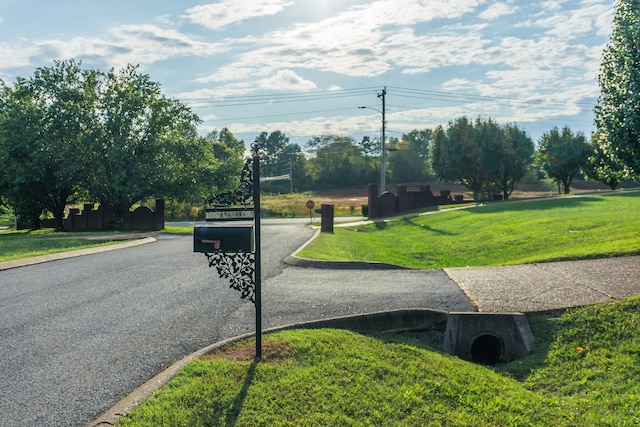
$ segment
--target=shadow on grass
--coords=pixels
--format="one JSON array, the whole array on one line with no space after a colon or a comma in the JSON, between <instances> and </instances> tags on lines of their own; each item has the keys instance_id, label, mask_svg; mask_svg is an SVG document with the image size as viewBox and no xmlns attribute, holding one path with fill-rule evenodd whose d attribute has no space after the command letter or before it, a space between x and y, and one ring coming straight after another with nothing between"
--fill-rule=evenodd
<instances>
[{"instance_id":1,"label":"shadow on grass","mask_svg":"<svg viewBox=\"0 0 640 427\"><path fill-rule=\"evenodd\" d=\"M375 228L379 230L383 230L387 228L388 225L387 224L385 221L375 221L374 224Z\"/></svg>"},{"instance_id":2,"label":"shadow on grass","mask_svg":"<svg viewBox=\"0 0 640 427\"><path fill-rule=\"evenodd\" d=\"M544 365L548 355L551 346L555 340L558 329L559 319L565 311L555 310L550 312L531 314L527 315L527 320L534 336L534 342L532 350L525 358L502 364L498 364L494 366L494 370L502 374L506 374L519 381L523 381L535 371Z\"/></svg>"},{"instance_id":3,"label":"shadow on grass","mask_svg":"<svg viewBox=\"0 0 640 427\"><path fill-rule=\"evenodd\" d=\"M405 218L401 220L407 224L408 224L421 229L432 233L450 236L454 236L458 234L442 230L435 229L426 224L420 224L415 222L414 219L416 218Z\"/></svg>"},{"instance_id":4,"label":"shadow on grass","mask_svg":"<svg viewBox=\"0 0 640 427\"><path fill-rule=\"evenodd\" d=\"M582 196L578 197L560 197L548 199L530 199L512 200L495 202L491 202L479 209L470 209L466 211L472 214L482 214L491 213L497 210L502 211L525 211L540 210L542 211L550 209L574 207L581 205L590 204L596 202L604 202L607 200L602 197Z\"/></svg>"},{"instance_id":5,"label":"shadow on grass","mask_svg":"<svg viewBox=\"0 0 640 427\"><path fill-rule=\"evenodd\" d=\"M253 381L258 362L252 362L247 371L243 385L240 391L231 404L231 406L226 416L225 426L231 427L236 425L240 412L241 411L249 389ZM216 425L222 425L222 423L216 423Z\"/></svg>"}]
</instances>

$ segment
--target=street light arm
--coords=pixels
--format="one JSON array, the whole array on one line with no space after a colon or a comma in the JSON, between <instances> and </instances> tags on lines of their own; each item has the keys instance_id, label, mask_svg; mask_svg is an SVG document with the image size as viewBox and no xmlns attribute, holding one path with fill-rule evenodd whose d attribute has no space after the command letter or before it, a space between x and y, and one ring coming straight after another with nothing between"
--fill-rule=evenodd
<instances>
[{"instance_id":1,"label":"street light arm","mask_svg":"<svg viewBox=\"0 0 640 427\"><path fill-rule=\"evenodd\" d=\"M357 108L362 109L370 109L379 113L381 113L383 112L379 110L372 107L364 106L360 106Z\"/></svg>"}]
</instances>

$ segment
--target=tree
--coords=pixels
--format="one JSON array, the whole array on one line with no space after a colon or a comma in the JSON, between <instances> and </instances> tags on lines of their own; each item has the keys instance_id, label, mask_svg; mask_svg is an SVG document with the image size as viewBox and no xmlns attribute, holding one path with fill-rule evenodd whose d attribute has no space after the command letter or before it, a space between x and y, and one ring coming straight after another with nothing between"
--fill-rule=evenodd
<instances>
[{"instance_id":1,"label":"tree","mask_svg":"<svg viewBox=\"0 0 640 427\"><path fill-rule=\"evenodd\" d=\"M590 147L587 143L583 134L579 132L574 134L569 127L564 127L561 132L555 127L549 132L542 135L539 144L539 150L544 169L548 176L558 184L559 193L561 193L561 184L565 194L570 194L570 186L575 176L586 163L591 153Z\"/></svg>"},{"instance_id":2,"label":"tree","mask_svg":"<svg viewBox=\"0 0 640 427\"><path fill-rule=\"evenodd\" d=\"M245 148L245 144L243 140L238 140L226 126L219 132L216 130L211 131L205 138L210 147L216 162L216 171L209 184L209 190L205 198L215 194L230 190L239 184L237 178L240 174L243 164L243 160Z\"/></svg>"},{"instance_id":3,"label":"tree","mask_svg":"<svg viewBox=\"0 0 640 427\"><path fill-rule=\"evenodd\" d=\"M587 177L595 181L600 182L608 186L613 190L624 180L627 179L628 175L626 168L619 163L617 159L606 154L603 148L605 144L599 142L600 135L597 131L592 137L591 148L592 153L585 165L582 169Z\"/></svg>"},{"instance_id":4,"label":"tree","mask_svg":"<svg viewBox=\"0 0 640 427\"><path fill-rule=\"evenodd\" d=\"M285 134L280 131L275 131L270 133L262 132L257 136L255 141L259 147L259 153L261 165L261 170L264 176L273 176L280 175L280 164L283 160L287 160L287 171L289 164L289 158L284 159L283 155L288 145L290 145L290 140Z\"/></svg>"},{"instance_id":5,"label":"tree","mask_svg":"<svg viewBox=\"0 0 640 427\"><path fill-rule=\"evenodd\" d=\"M640 179L640 3L634 0L617 0L615 8L612 37L604 52L599 77L601 94L597 102L595 110L599 150L606 159L605 163L624 168L631 178Z\"/></svg>"},{"instance_id":6,"label":"tree","mask_svg":"<svg viewBox=\"0 0 640 427\"><path fill-rule=\"evenodd\" d=\"M492 141L492 145L488 147L491 152L490 163L491 174L495 183L497 188L501 190L504 200L507 200L517 185L524 177L528 168L532 161L532 157L535 150L533 141L524 131L514 125L505 125L501 130L502 136L498 137Z\"/></svg>"},{"instance_id":7,"label":"tree","mask_svg":"<svg viewBox=\"0 0 640 427\"><path fill-rule=\"evenodd\" d=\"M53 67L38 68L30 79L18 78L12 90L3 84L3 113L0 122L0 166L3 171L2 185L7 196L20 218L38 228L38 218L46 209L54 215L57 229L62 231L64 211L70 199L88 180L92 173L91 166L93 154L88 148L95 124L93 114L97 100L98 72L80 69L82 64L69 60L56 62Z\"/></svg>"},{"instance_id":8,"label":"tree","mask_svg":"<svg viewBox=\"0 0 640 427\"><path fill-rule=\"evenodd\" d=\"M177 100L167 98L162 94L158 83L152 81L148 75L138 73L137 67L130 65L118 72L112 70L106 75L101 87L101 97L97 115L98 125L94 134L94 150L99 158L90 191L100 202L109 206L115 214L115 226L118 226L123 216L134 203L152 197L166 196L180 188L173 181L176 176L171 173L176 169L167 166L183 163L184 172L198 173L189 167L193 165L187 158L190 149L199 147L194 134L190 130L200 120L190 109Z\"/></svg>"},{"instance_id":9,"label":"tree","mask_svg":"<svg viewBox=\"0 0 640 427\"><path fill-rule=\"evenodd\" d=\"M263 189L270 191L289 191L294 182L298 185L308 184L308 181L305 170L305 159L298 144L291 143L289 137L280 131L275 131L270 133L262 132L256 137L256 141L260 147L259 152L261 163L261 171L263 177L268 178L279 177L290 174L290 181L286 182L286 188L281 180L267 181L263 187Z\"/></svg>"},{"instance_id":10,"label":"tree","mask_svg":"<svg viewBox=\"0 0 640 427\"><path fill-rule=\"evenodd\" d=\"M525 175L534 151L533 143L524 131L513 125L501 126L492 119L476 119L475 123L469 121L465 116L449 124L446 130L440 126L433 132L432 165L435 173L441 179L462 184L474 192L474 200L478 199L480 195L487 197L497 192L501 192L504 199L508 198L518 183Z\"/></svg>"},{"instance_id":11,"label":"tree","mask_svg":"<svg viewBox=\"0 0 640 427\"><path fill-rule=\"evenodd\" d=\"M393 181L398 182L414 182L427 180L429 176L429 161L430 143L432 136L432 130L428 129L422 130L413 130L406 134L403 134L400 140L390 144L388 159L389 167Z\"/></svg>"},{"instance_id":12,"label":"tree","mask_svg":"<svg viewBox=\"0 0 640 427\"><path fill-rule=\"evenodd\" d=\"M335 135L324 135L314 137L308 141L307 146L316 154L310 161L312 178L317 185L329 187L340 187L346 185L363 185L369 182L371 175L361 148L351 137Z\"/></svg>"},{"instance_id":13,"label":"tree","mask_svg":"<svg viewBox=\"0 0 640 427\"><path fill-rule=\"evenodd\" d=\"M432 158L432 164L434 171L439 178L446 181L460 183L474 192L474 200L479 199L480 193L487 190L487 186L491 183L491 178L487 160L487 151L484 146L489 136L489 128L494 126L494 122L484 122L478 118L475 126L465 116L449 123L446 130L440 126L435 129Z\"/></svg>"}]
</instances>

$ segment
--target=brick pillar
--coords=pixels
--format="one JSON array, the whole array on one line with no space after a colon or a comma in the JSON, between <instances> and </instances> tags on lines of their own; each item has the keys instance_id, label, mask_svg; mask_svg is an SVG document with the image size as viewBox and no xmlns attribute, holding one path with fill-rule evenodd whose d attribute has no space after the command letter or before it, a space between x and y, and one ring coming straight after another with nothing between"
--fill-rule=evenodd
<instances>
[{"instance_id":1,"label":"brick pillar","mask_svg":"<svg viewBox=\"0 0 640 427\"><path fill-rule=\"evenodd\" d=\"M368 211L369 209L368 216L370 218L375 218L380 216L379 191L379 184L368 184Z\"/></svg>"},{"instance_id":2,"label":"brick pillar","mask_svg":"<svg viewBox=\"0 0 640 427\"><path fill-rule=\"evenodd\" d=\"M333 233L334 223L334 205L330 204L321 204L321 232L326 232Z\"/></svg>"},{"instance_id":3,"label":"brick pillar","mask_svg":"<svg viewBox=\"0 0 640 427\"><path fill-rule=\"evenodd\" d=\"M410 202L409 197L408 199L407 185L396 185L396 195L398 199L398 211L403 212L411 209Z\"/></svg>"},{"instance_id":4,"label":"brick pillar","mask_svg":"<svg viewBox=\"0 0 640 427\"><path fill-rule=\"evenodd\" d=\"M160 230L164 229L165 225L165 199L156 199L155 202L156 203L155 210L155 229Z\"/></svg>"}]
</instances>

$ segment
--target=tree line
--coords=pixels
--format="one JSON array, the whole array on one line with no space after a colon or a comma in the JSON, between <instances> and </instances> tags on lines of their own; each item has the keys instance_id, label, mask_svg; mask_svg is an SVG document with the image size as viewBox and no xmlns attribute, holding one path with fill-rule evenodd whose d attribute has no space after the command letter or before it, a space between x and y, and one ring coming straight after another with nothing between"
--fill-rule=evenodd
<instances>
[{"instance_id":1,"label":"tree line","mask_svg":"<svg viewBox=\"0 0 640 427\"><path fill-rule=\"evenodd\" d=\"M615 188L619 182L612 182L598 176L594 160L596 145L579 132L574 132L568 127L561 129L553 128L542 136L536 145L524 130L513 124L500 125L492 119L460 117L444 126L412 131L387 141L387 172L390 183L421 183L435 180L465 185L477 199L491 197L497 193L507 200L518 184L528 175L550 179L557 184L559 192L569 193L572 181L580 173ZM262 133L256 141L270 141L264 146L263 163L265 172L277 170L277 165L292 163L296 190L356 187L380 181L380 142L367 137L359 142L350 136L324 135L311 138L303 149L296 144L291 144L284 133L277 131L270 134ZM285 191L285 187L272 184L269 188Z\"/></svg>"},{"instance_id":2,"label":"tree line","mask_svg":"<svg viewBox=\"0 0 640 427\"><path fill-rule=\"evenodd\" d=\"M10 206L21 221L37 226L39 217L48 212L55 217L60 230L66 205L80 201L99 202L115 211L112 226L117 229L123 214L135 204L151 198L161 198L198 206L211 195L236 187L246 145L225 128L201 137L196 130L201 121L183 102L163 96L160 86L132 65L107 72L83 68L81 63L67 59L36 70L31 78L18 78L12 86L0 81L0 205ZM614 189L624 180L638 180L640 173L640 4L627 0L616 2L613 35L604 52L599 79L601 94L595 107L597 131L589 137L568 127L550 129L535 144L524 130L513 124L498 124L494 119L461 117L433 129L417 129L387 141L387 168L390 182L405 183L441 180L465 185L477 198L499 193L506 199L528 173L554 180L560 192L568 193L573 180L579 172ZM381 141L367 137L359 141L345 135L321 135L313 137L302 147L278 130L257 135L264 176L291 175L295 191L366 185L379 180ZM273 181L262 186L266 191L287 191L283 184Z\"/></svg>"}]
</instances>

